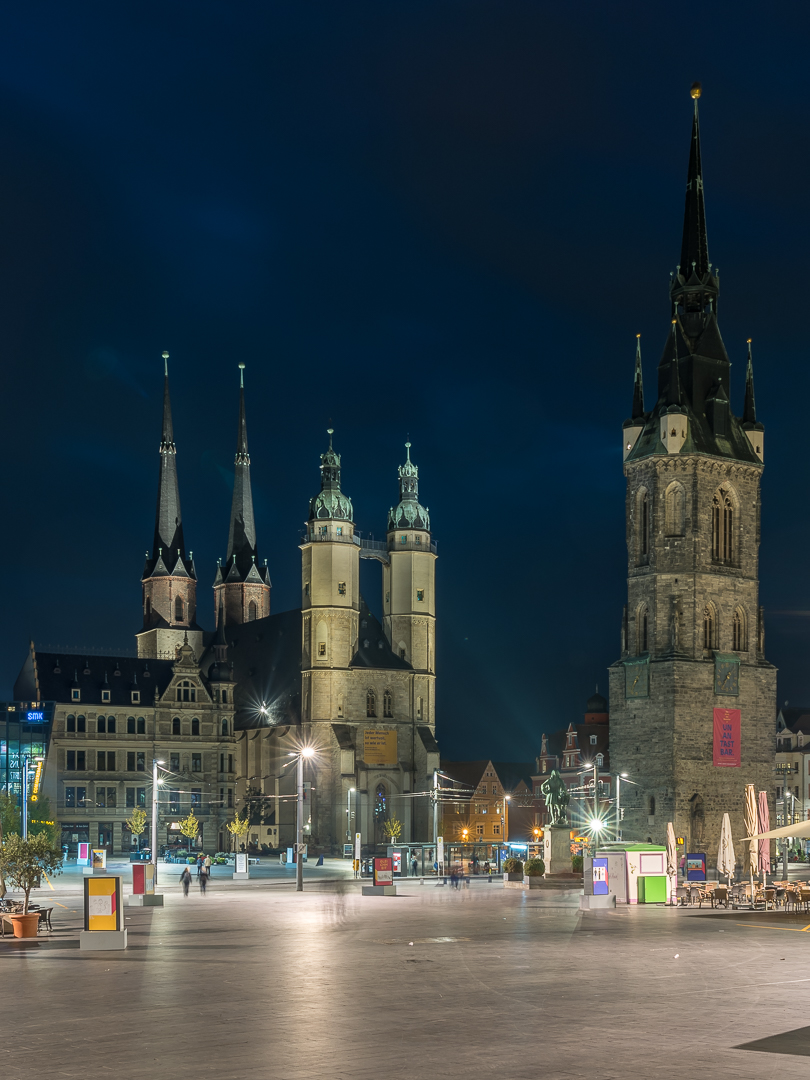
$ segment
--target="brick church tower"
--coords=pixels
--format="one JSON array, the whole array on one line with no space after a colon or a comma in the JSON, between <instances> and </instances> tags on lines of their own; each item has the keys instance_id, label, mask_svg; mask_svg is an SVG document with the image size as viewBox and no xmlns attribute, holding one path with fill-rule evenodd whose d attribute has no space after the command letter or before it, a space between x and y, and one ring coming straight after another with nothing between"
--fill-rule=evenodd
<instances>
[{"instance_id":1,"label":"brick church tower","mask_svg":"<svg viewBox=\"0 0 810 1080\"><path fill-rule=\"evenodd\" d=\"M152 554L147 553L142 579L143 628L136 636L138 656L153 658L173 658L186 640L199 658L202 652L203 631L196 621L196 573L191 552L187 556L184 542L176 459L177 452L173 434L168 372L168 352L164 352L164 394L158 494Z\"/></svg>"},{"instance_id":2,"label":"brick church tower","mask_svg":"<svg viewBox=\"0 0 810 1080\"><path fill-rule=\"evenodd\" d=\"M240 364L240 402L233 496L227 552L224 565L219 563L214 583L215 605L218 621L223 610L226 625L242 624L268 616L270 612L270 583L267 567L257 565L257 546L250 473L250 459L247 442L244 387L244 364Z\"/></svg>"},{"instance_id":3,"label":"brick church tower","mask_svg":"<svg viewBox=\"0 0 810 1080\"><path fill-rule=\"evenodd\" d=\"M640 346L637 350L632 412L623 429L628 559L628 600L623 619L621 658L610 668L610 743L613 768L640 784L626 789L623 838L664 843L668 820L692 851L706 851L712 864L716 858L722 814L730 812L734 838L744 836L744 786L751 783L771 796L774 780L774 720L776 712L776 670L764 657L763 618L758 596L758 553L760 537L760 483L763 467L763 427L756 417L750 341L742 417L731 413L730 362L718 327L719 274L709 262L698 112L699 84L695 84L693 120L680 265L670 281L671 324L658 370L657 400L651 411L645 411ZM713 723L730 717L732 752L720 747Z\"/></svg>"}]
</instances>

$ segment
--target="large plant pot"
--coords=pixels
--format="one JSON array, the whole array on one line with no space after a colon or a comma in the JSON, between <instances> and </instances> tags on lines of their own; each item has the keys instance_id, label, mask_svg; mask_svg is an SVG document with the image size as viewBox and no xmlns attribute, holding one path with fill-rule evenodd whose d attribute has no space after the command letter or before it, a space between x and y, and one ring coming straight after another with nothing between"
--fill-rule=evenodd
<instances>
[{"instance_id":1,"label":"large plant pot","mask_svg":"<svg viewBox=\"0 0 810 1080\"><path fill-rule=\"evenodd\" d=\"M523 879L522 873L504 873L503 878L504 882L518 882L522 883Z\"/></svg>"},{"instance_id":2,"label":"large plant pot","mask_svg":"<svg viewBox=\"0 0 810 1080\"><path fill-rule=\"evenodd\" d=\"M526 888L536 888L538 889L543 887L543 877L538 875L524 875L523 880L523 886Z\"/></svg>"},{"instance_id":3,"label":"large plant pot","mask_svg":"<svg viewBox=\"0 0 810 1080\"><path fill-rule=\"evenodd\" d=\"M34 938L37 936L39 917L39 913L31 913L27 914L12 914L9 916L12 922L14 934L14 938Z\"/></svg>"}]
</instances>

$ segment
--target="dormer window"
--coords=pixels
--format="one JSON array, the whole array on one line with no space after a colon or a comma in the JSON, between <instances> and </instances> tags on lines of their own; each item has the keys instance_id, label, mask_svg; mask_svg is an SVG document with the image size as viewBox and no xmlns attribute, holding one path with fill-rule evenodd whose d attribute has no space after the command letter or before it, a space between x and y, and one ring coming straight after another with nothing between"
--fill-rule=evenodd
<instances>
[{"instance_id":1,"label":"dormer window","mask_svg":"<svg viewBox=\"0 0 810 1080\"><path fill-rule=\"evenodd\" d=\"M81 700L80 693L81 693L79 689L71 689L71 701L75 702L79 702Z\"/></svg>"},{"instance_id":2,"label":"dormer window","mask_svg":"<svg viewBox=\"0 0 810 1080\"><path fill-rule=\"evenodd\" d=\"M602 767L604 764L604 757L601 753L596 755L596 763L598 767Z\"/></svg>"},{"instance_id":3,"label":"dormer window","mask_svg":"<svg viewBox=\"0 0 810 1080\"><path fill-rule=\"evenodd\" d=\"M590 745L597 745L597 736L595 735L590 735Z\"/></svg>"},{"instance_id":4,"label":"dormer window","mask_svg":"<svg viewBox=\"0 0 810 1080\"><path fill-rule=\"evenodd\" d=\"M103 703L109 703L111 694L110 690L101 690L101 698Z\"/></svg>"},{"instance_id":5,"label":"dormer window","mask_svg":"<svg viewBox=\"0 0 810 1080\"><path fill-rule=\"evenodd\" d=\"M131 691L131 703L136 704L140 703L140 691Z\"/></svg>"}]
</instances>

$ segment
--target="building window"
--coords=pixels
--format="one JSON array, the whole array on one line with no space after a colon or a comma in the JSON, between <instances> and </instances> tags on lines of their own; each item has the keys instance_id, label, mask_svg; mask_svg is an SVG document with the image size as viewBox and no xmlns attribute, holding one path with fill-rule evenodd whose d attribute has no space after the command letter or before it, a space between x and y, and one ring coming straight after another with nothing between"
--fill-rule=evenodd
<instances>
[{"instance_id":1,"label":"building window","mask_svg":"<svg viewBox=\"0 0 810 1080\"><path fill-rule=\"evenodd\" d=\"M233 754L228 754L228 769L229 773L234 773L234 758Z\"/></svg>"},{"instance_id":2,"label":"building window","mask_svg":"<svg viewBox=\"0 0 810 1080\"><path fill-rule=\"evenodd\" d=\"M481 794L486 796L487 792L487 785L488 784L485 783L481 784Z\"/></svg>"},{"instance_id":3,"label":"building window","mask_svg":"<svg viewBox=\"0 0 810 1080\"><path fill-rule=\"evenodd\" d=\"M97 754L97 771L116 771L116 755L115 751L99 751Z\"/></svg>"},{"instance_id":4,"label":"building window","mask_svg":"<svg viewBox=\"0 0 810 1080\"><path fill-rule=\"evenodd\" d=\"M734 613L732 623L732 649L735 651L747 651L747 645L746 621L744 611L738 607Z\"/></svg>"},{"instance_id":5,"label":"building window","mask_svg":"<svg viewBox=\"0 0 810 1080\"><path fill-rule=\"evenodd\" d=\"M324 525L320 526L320 536L324 538L327 536L328 532L328 527Z\"/></svg>"},{"instance_id":6,"label":"building window","mask_svg":"<svg viewBox=\"0 0 810 1080\"><path fill-rule=\"evenodd\" d=\"M136 734L136 722L134 717L129 717L127 720L127 734Z\"/></svg>"},{"instance_id":7,"label":"building window","mask_svg":"<svg viewBox=\"0 0 810 1080\"><path fill-rule=\"evenodd\" d=\"M227 802L228 808L233 808L233 790L228 788L227 797Z\"/></svg>"},{"instance_id":8,"label":"building window","mask_svg":"<svg viewBox=\"0 0 810 1080\"><path fill-rule=\"evenodd\" d=\"M384 784L379 783L376 788L375 792L374 811L374 816L376 821L380 826L387 819L387 792Z\"/></svg>"},{"instance_id":9,"label":"building window","mask_svg":"<svg viewBox=\"0 0 810 1080\"><path fill-rule=\"evenodd\" d=\"M590 745L597 745L597 736L595 735L591 735L590 738Z\"/></svg>"},{"instance_id":10,"label":"building window","mask_svg":"<svg viewBox=\"0 0 810 1080\"><path fill-rule=\"evenodd\" d=\"M144 807L146 804L146 787L139 787L136 789L137 793L136 797L137 799L137 805L140 807Z\"/></svg>"},{"instance_id":11,"label":"building window","mask_svg":"<svg viewBox=\"0 0 810 1080\"><path fill-rule=\"evenodd\" d=\"M221 702L224 703L228 703L228 691L224 689L221 692Z\"/></svg>"},{"instance_id":12,"label":"building window","mask_svg":"<svg viewBox=\"0 0 810 1080\"><path fill-rule=\"evenodd\" d=\"M304 593L305 597L309 597L310 593L310 583L306 582L304 586Z\"/></svg>"},{"instance_id":13,"label":"building window","mask_svg":"<svg viewBox=\"0 0 810 1080\"><path fill-rule=\"evenodd\" d=\"M107 734L116 734L116 718L111 716L107 718Z\"/></svg>"},{"instance_id":14,"label":"building window","mask_svg":"<svg viewBox=\"0 0 810 1080\"><path fill-rule=\"evenodd\" d=\"M400 544L404 546L407 542L407 536L405 535L401 535L400 540Z\"/></svg>"},{"instance_id":15,"label":"building window","mask_svg":"<svg viewBox=\"0 0 810 1080\"><path fill-rule=\"evenodd\" d=\"M65 808L74 808L76 804L75 801L75 795L76 791L75 787L71 786L65 788Z\"/></svg>"},{"instance_id":16,"label":"building window","mask_svg":"<svg viewBox=\"0 0 810 1080\"><path fill-rule=\"evenodd\" d=\"M255 601L251 600L248 606L248 622L257 620L257 606Z\"/></svg>"},{"instance_id":17,"label":"building window","mask_svg":"<svg viewBox=\"0 0 810 1080\"><path fill-rule=\"evenodd\" d=\"M476 824L475 828L476 830L476 835L483 838L484 832L484 824Z\"/></svg>"},{"instance_id":18,"label":"building window","mask_svg":"<svg viewBox=\"0 0 810 1080\"><path fill-rule=\"evenodd\" d=\"M192 772L197 773L202 773L201 754L197 753L198 754L192 754Z\"/></svg>"},{"instance_id":19,"label":"building window","mask_svg":"<svg viewBox=\"0 0 810 1080\"><path fill-rule=\"evenodd\" d=\"M126 808L135 808L135 787L127 787L126 790L126 803L125 801Z\"/></svg>"},{"instance_id":20,"label":"building window","mask_svg":"<svg viewBox=\"0 0 810 1080\"><path fill-rule=\"evenodd\" d=\"M174 603L175 615L175 622L182 622L184 618L184 602L182 596L177 596Z\"/></svg>"},{"instance_id":21,"label":"building window","mask_svg":"<svg viewBox=\"0 0 810 1080\"><path fill-rule=\"evenodd\" d=\"M656 812L656 804L655 795L650 795L648 803L648 812L649 816L654 816Z\"/></svg>"},{"instance_id":22,"label":"building window","mask_svg":"<svg viewBox=\"0 0 810 1080\"><path fill-rule=\"evenodd\" d=\"M685 496L683 487L677 482L672 482L667 489L665 497L665 517L666 535L671 536L683 536L685 531Z\"/></svg>"},{"instance_id":23,"label":"building window","mask_svg":"<svg viewBox=\"0 0 810 1080\"><path fill-rule=\"evenodd\" d=\"M178 814L180 809L180 793L177 789L169 791L169 810L171 814Z\"/></svg>"},{"instance_id":24,"label":"building window","mask_svg":"<svg viewBox=\"0 0 810 1080\"><path fill-rule=\"evenodd\" d=\"M78 702L81 700L80 693L80 689L71 689L71 701Z\"/></svg>"},{"instance_id":25,"label":"building window","mask_svg":"<svg viewBox=\"0 0 810 1080\"><path fill-rule=\"evenodd\" d=\"M716 615L714 606L711 602L704 607L703 620L703 646L704 650L712 650L716 648L717 633L716 620Z\"/></svg>"},{"instance_id":26,"label":"building window","mask_svg":"<svg viewBox=\"0 0 810 1080\"><path fill-rule=\"evenodd\" d=\"M102 690L101 695L102 703L110 703L110 694L111 694L110 690Z\"/></svg>"},{"instance_id":27,"label":"building window","mask_svg":"<svg viewBox=\"0 0 810 1080\"><path fill-rule=\"evenodd\" d=\"M102 808L106 808L106 787L96 786L96 806Z\"/></svg>"},{"instance_id":28,"label":"building window","mask_svg":"<svg viewBox=\"0 0 810 1080\"><path fill-rule=\"evenodd\" d=\"M223 773L225 772L225 757L224 753L220 753L220 772Z\"/></svg>"},{"instance_id":29,"label":"building window","mask_svg":"<svg viewBox=\"0 0 810 1080\"><path fill-rule=\"evenodd\" d=\"M133 690L131 693L131 703L136 704L140 703L140 691Z\"/></svg>"},{"instance_id":30,"label":"building window","mask_svg":"<svg viewBox=\"0 0 810 1080\"><path fill-rule=\"evenodd\" d=\"M326 657L326 642L318 642L318 653L319 657Z\"/></svg>"},{"instance_id":31,"label":"building window","mask_svg":"<svg viewBox=\"0 0 810 1080\"><path fill-rule=\"evenodd\" d=\"M376 701L376 695L373 689L369 689L367 692L367 706L366 711L367 717L376 718L377 714Z\"/></svg>"},{"instance_id":32,"label":"building window","mask_svg":"<svg viewBox=\"0 0 810 1080\"><path fill-rule=\"evenodd\" d=\"M180 769L180 757L179 753L170 753L170 767L171 771L175 773L179 773Z\"/></svg>"},{"instance_id":33,"label":"building window","mask_svg":"<svg viewBox=\"0 0 810 1080\"><path fill-rule=\"evenodd\" d=\"M650 528L649 499L646 488L641 488L636 494L636 543L637 559L639 563L647 563L649 556Z\"/></svg>"},{"instance_id":34,"label":"building window","mask_svg":"<svg viewBox=\"0 0 810 1080\"><path fill-rule=\"evenodd\" d=\"M181 682L177 688L177 701L190 702L196 702L196 689L187 679L186 681Z\"/></svg>"},{"instance_id":35,"label":"building window","mask_svg":"<svg viewBox=\"0 0 810 1080\"><path fill-rule=\"evenodd\" d=\"M500 836L500 823L493 823L492 829L495 836Z\"/></svg>"},{"instance_id":36,"label":"building window","mask_svg":"<svg viewBox=\"0 0 810 1080\"><path fill-rule=\"evenodd\" d=\"M424 602L425 590L416 590L416 596L417 602Z\"/></svg>"},{"instance_id":37,"label":"building window","mask_svg":"<svg viewBox=\"0 0 810 1080\"><path fill-rule=\"evenodd\" d=\"M383 699L384 717L386 718L393 718L393 700L391 690L385 690Z\"/></svg>"},{"instance_id":38,"label":"building window","mask_svg":"<svg viewBox=\"0 0 810 1080\"><path fill-rule=\"evenodd\" d=\"M97 733L106 733L106 724L104 716L99 716L97 722Z\"/></svg>"},{"instance_id":39,"label":"building window","mask_svg":"<svg viewBox=\"0 0 810 1080\"><path fill-rule=\"evenodd\" d=\"M346 595L346 582L338 582L338 591L339 595Z\"/></svg>"},{"instance_id":40,"label":"building window","mask_svg":"<svg viewBox=\"0 0 810 1080\"><path fill-rule=\"evenodd\" d=\"M127 771L136 771L136 753L128 750L127 755Z\"/></svg>"},{"instance_id":41,"label":"building window","mask_svg":"<svg viewBox=\"0 0 810 1080\"><path fill-rule=\"evenodd\" d=\"M78 715L76 719L76 731L79 733L86 733L86 718L82 715Z\"/></svg>"},{"instance_id":42,"label":"building window","mask_svg":"<svg viewBox=\"0 0 810 1080\"><path fill-rule=\"evenodd\" d=\"M733 533L734 523L734 503L730 488L724 486L718 489L713 497L712 506L712 556L715 561L724 562L732 562L734 555Z\"/></svg>"},{"instance_id":43,"label":"building window","mask_svg":"<svg viewBox=\"0 0 810 1080\"><path fill-rule=\"evenodd\" d=\"M336 535L341 536L343 532L343 530L342 526L337 526L336 529Z\"/></svg>"},{"instance_id":44,"label":"building window","mask_svg":"<svg viewBox=\"0 0 810 1080\"><path fill-rule=\"evenodd\" d=\"M137 752L137 771L145 771L145 752Z\"/></svg>"},{"instance_id":45,"label":"building window","mask_svg":"<svg viewBox=\"0 0 810 1080\"><path fill-rule=\"evenodd\" d=\"M180 719L176 716L172 721L172 734L178 736L181 734L181 728Z\"/></svg>"},{"instance_id":46,"label":"building window","mask_svg":"<svg viewBox=\"0 0 810 1080\"><path fill-rule=\"evenodd\" d=\"M227 718L223 718L221 726L221 733L223 737L228 737L229 733L228 721Z\"/></svg>"},{"instance_id":47,"label":"building window","mask_svg":"<svg viewBox=\"0 0 810 1080\"><path fill-rule=\"evenodd\" d=\"M200 720L197 718L193 718L191 724L191 732L192 736L200 736Z\"/></svg>"},{"instance_id":48,"label":"building window","mask_svg":"<svg viewBox=\"0 0 810 1080\"><path fill-rule=\"evenodd\" d=\"M145 734L145 718L141 717L138 717L137 722L137 734Z\"/></svg>"},{"instance_id":49,"label":"building window","mask_svg":"<svg viewBox=\"0 0 810 1080\"><path fill-rule=\"evenodd\" d=\"M406 657L406 652L405 648L401 647L399 649L399 657L404 660Z\"/></svg>"},{"instance_id":50,"label":"building window","mask_svg":"<svg viewBox=\"0 0 810 1080\"><path fill-rule=\"evenodd\" d=\"M604 764L604 757L601 753L596 755L596 763L598 767L602 767Z\"/></svg>"},{"instance_id":51,"label":"building window","mask_svg":"<svg viewBox=\"0 0 810 1080\"><path fill-rule=\"evenodd\" d=\"M75 732L76 728L76 720L75 715L71 714L66 717L66 732Z\"/></svg>"},{"instance_id":52,"label":"building window","mask_svg":"<svg viewBox=\"0 0 810 1080\"><path fill-rule=\"evenodd\" d=\"M201 788L191 788L191 807L201 807Z\"/></svg>"}]
</instances>

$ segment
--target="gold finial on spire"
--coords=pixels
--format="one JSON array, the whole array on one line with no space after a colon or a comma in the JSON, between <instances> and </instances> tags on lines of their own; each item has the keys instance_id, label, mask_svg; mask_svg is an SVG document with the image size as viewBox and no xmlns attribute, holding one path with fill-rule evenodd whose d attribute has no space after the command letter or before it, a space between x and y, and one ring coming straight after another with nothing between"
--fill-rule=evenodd
<instances>
[{"instance_id":1,"label":"gold finial on spire","mask_svg":"<svg viewBox=\"0 0 810 1080\"><path fill-rule=\"evenodd\" d=\"M698 80L692 84L690 91L690 95L692 99L696 100L701 97L702 89L701 84Z\"/></svg>"},{"instance_id":2,"label":"gold finial on spire","mask_svg":"<svg viewBox=\"0 0 810 1080\"><path fill-rule=\"evenodd\" d=\"M335 430L331 427L327 429L327 432L330 438L329 447L330 451L331 450L333 449L332 442L332 438L334 431Z\"/></svg>"}]
</instances>

